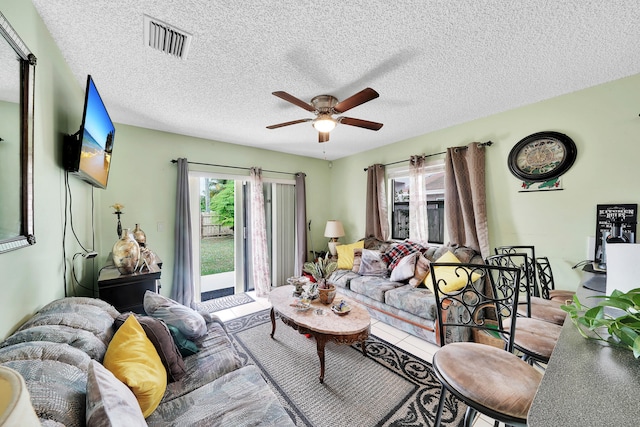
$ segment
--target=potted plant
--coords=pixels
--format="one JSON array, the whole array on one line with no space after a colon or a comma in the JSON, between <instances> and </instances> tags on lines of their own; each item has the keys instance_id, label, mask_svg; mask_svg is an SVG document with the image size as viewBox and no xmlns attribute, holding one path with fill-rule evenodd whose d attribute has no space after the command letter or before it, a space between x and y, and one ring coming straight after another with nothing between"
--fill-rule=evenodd
<instances>
[{"instance_id":1,"label":"potted plant","mask_svg":"<svg viewBox=\"0 0 640 427\"><path fill-rule=\"evenodd\" d=\"M331 261L327 257L323 258L319 258L314 262L306 262L303 266L303 271L311 274L317 285L320 301L325 304L330 304L333 300L335 298L336 290L334 285L328 283L327 280L330 276L337 268L337 263L332 261Z\"/></svg>"},{"instance_id":2,"label":"potted plant","mask_svg":"<svg viewBox=\"0 0 640 427\"><path fill-rule=\"evenodd\" d=\"M590 308L581 304L578 298L574 295L572 304L561 306L563 310L567 311L578 330L583 337L606 342L612 345L622 347L632 351L636 359L640 357L640 287L625 293L615 290L608 296L597 296L591 297L601 299L595 307Z\"/></svg>"}]
</instances>

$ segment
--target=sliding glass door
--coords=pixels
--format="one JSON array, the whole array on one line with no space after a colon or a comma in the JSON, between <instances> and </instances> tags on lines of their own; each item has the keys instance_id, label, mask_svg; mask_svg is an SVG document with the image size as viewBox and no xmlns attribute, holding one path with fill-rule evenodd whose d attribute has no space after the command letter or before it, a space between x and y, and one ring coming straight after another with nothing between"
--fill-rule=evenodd
<instances>
[{"instance_id":1,"label":"sliding glass door","mask_svg":"<svg viewBox=\"0 0 640 427\"><path fill-rule=\"evenodd\" d=\"M250 199L250 187L245 176L210 174L199 172L190 172L192 234L194 261L195 294L203 300L248 291L254 289L251 263L250 210L247 204ZM272 283L279 285L284 284L287 278L294 274L295 254L295 186L293 180L275 180L269 181L265 179L263 187L265 206L265 216Z\"/></svg>"},{"instance_id":2,"label":"sliding glass door","mask_svg":"<svg viewBox=\"0 0 640 427\"><path fill-rule=\"evenodd\" d=\"M267 241L271 271L272 284L281 285L285 283L287 278L293 276L295 267L295 185L291 184L266 182L263 186L263 192L265 204L265 221L267 230ZM251 226L250 209L244 208L245 231L244 258L245 291L254 289L251 271L251 241L249 237L252 231ZM250 200L250 185L246 184L244 188L245 200Z\"/></svg>"},{"instance_id":3,"label":"sliding glass door","mask_svg":"<svg viewBox=\"0 0 640 427\"><path fill-rule=\"evenodd\" d=\"M200 185L199 234L200 253L199 258L200 264L200 292L204 300L234 294L235 286L235 180L206 177L202 177L198 180Z\"/></svg>"}]
</instances>

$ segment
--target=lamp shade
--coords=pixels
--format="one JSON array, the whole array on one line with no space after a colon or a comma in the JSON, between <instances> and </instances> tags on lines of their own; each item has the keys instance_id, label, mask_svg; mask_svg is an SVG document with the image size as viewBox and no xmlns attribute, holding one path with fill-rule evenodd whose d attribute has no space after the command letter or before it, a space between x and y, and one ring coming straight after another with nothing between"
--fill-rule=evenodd
<instances>
[{"instance_id":1,"label":"lamp shade","mask_svg":"<svg viewBox=\"0 0 640 427\"><path fill-rule=\"evenodd\" d=\"M37 416L31 403L30 395L25 381L21 374L14 370L4 366L0 366L0 426L40 426L41 424Z\"/></svg>"},{"instance_id":2,"label":"lamp shade","mask_svg":"<svg viewBox=\"0 0 640 427\"><path fill-rule=\"evenodd\" d=\"M345 232L343 226L340 221L336 220L329 220L326 224L324 235L326 237L332 238L336 238L344 236Z\"/></svg>"}]
</instances>

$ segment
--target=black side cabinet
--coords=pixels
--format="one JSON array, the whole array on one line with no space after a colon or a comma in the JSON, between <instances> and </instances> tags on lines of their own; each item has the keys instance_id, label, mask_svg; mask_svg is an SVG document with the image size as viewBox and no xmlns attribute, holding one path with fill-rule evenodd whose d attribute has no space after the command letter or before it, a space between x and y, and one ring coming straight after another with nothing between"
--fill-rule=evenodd
<instances>
[{"instance_id":1,"label":"black side cabinet","mask_svg":"<svg viewBox=\"0 0 640 427\"><path fill-rule=\"evenodd\" d=\"M153 264L149 271L137 272L132 274L124 275L119 272L115 266L106 266L100 271L98 279L99 298L111 304L120 312L132 311L140 314L144 314L143 301L144 295L147 290L155 292L159 292L161 286L160 281L161 271L160 266Z\"/></svg>"}]
</instances>

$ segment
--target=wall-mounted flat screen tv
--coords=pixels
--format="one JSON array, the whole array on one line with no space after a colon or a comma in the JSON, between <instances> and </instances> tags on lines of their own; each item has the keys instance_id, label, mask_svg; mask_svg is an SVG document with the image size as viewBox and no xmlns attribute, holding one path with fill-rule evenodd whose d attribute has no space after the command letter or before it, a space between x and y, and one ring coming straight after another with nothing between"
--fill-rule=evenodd
<instances>
[{"instance_id":1,"label":"wall-mounted flat screen tv","mask_svg":"<svg viewBox=\"0 0 640 427\"><path fill-rule=\"evenodd\" d=\"M70 135L65 143L65 168L70 172L89 183L100 188L106 188L108 181L115 133L115 129L106 108L90 74L87 78L83 116L80 130L74 135Z\"/></svg>"}]
</instances>

